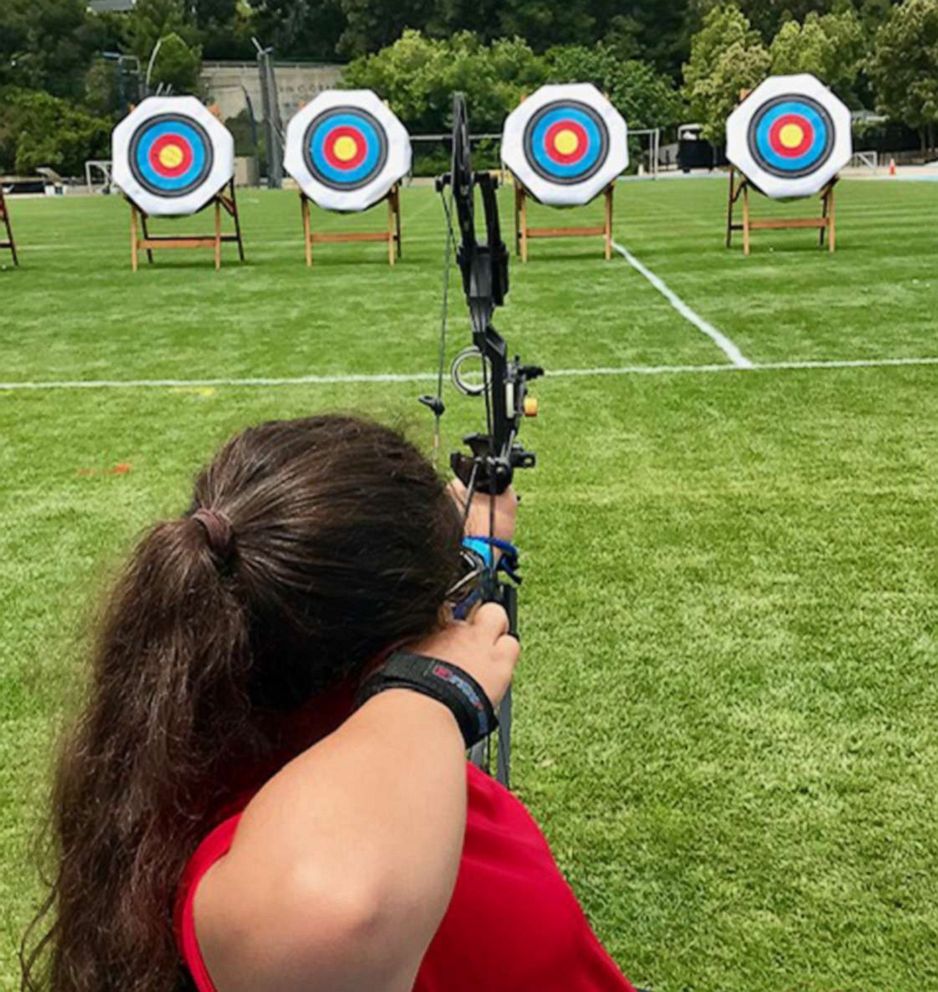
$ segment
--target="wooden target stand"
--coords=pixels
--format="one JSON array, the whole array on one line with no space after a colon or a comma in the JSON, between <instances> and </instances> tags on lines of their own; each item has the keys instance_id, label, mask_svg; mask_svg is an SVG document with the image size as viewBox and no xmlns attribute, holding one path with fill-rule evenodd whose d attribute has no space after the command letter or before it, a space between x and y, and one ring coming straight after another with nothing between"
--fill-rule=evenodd
<instances>
[{"instance_id":1,"label":"wooden target stand","mask_svg":"<svg viewBox=\"0 0 938 992\"><path fill-rule=\"evenodd\" d=\"M514 176L515 189L514 208L516 254L520 255L522 263L528 261L528 243L530 239L541 238L602 237L604 241L604 257L608 262L612 256L612 230L615 182L611 183L603 190L604 204L604 221L602 225L533 228L528 226L527 215L527 207L528 199L535 199Z\"/></svg>"},{"instance_id":2,"label":"wooden target stand","mask_svg":"<svg viewBox=\"0 0 938 992\"><path fill-rule=\"evenodd\" d=\"M134 272L138 271L139 253L143 249L146 253L148 263L153 263L153 251L167 249L191 249L214 248L214 269L220 270L222 257L221 252L224 243L237 243L240 262L245 262L245 255L233 177L197 214L209 207L214 206L214 234L201 236L151 235L148 229L148 215L128 198L131 211L131 265ZM222 233L222 211L234 220L234 233Z\"/></svg>"},{"instance_id":3,"label":"wooden target stand","mask_svg":"<svg viewBox=\"0 0 938 992\"><path fill-rule=\"evenodd\" d=\"M14 266L18 266L18 256L9 213L2 187L0 187L0 220L2 220L6 234L6 240L0 240L0 249L8 249L11 253Z\"/></svg>"},{"instance_id":4,"label":"wooden target stand","mask_svg":"<svg viewBox=\"0 0 938 992\"><path fill-rule=\"evenodd\" d=\"M317 232L312 230L310 200L304 192L300 191L301 208L304 235L305 257L307 268L313 265L313 243L383 242L387 244L389 266L393 267L396 261L402 257L401 213L400 202L400 183L395 183L384 197L372 206L387 201L387 229L382 231L352 232Z\"/></svg>"},{"instance_id":5,"label":"wooden target stand","mask_svg":"<svg viewBox=\"0 0 938 992\"><path fill-rule=\"evenodd\" d=\"M751 189L761 194L754 184L734 167L731 167L729 177L729 191L727 213L726 248L732 247L733 231L742 231L744 255L749 256L751 252L751 232L755 230L813 229L819 230L819 247L823 248L826 239L829 253L836 252L835 188L839 177L831 180L820 193L821 217L753 219L749 194ZM737 222L734 218L735 206L742 199L742 222Z\"/></svg>"}]
</instances>

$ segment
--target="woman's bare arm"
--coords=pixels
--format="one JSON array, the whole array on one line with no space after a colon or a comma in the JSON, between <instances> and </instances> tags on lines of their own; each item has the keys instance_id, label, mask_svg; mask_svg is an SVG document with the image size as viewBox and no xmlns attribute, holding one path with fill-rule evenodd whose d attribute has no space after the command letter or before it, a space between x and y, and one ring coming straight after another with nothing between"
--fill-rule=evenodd
<instances>
[{"instance_id":1,"label":"woman's bare arm","mask_svg":"<svg viewBox=\"0 0 938 992\"><path fill-rule=\"evenodd\" d=\"M262 789L244 812L231 852L207 873L195 899L196 928L205 962L220 992L409 992L424 954L443 917L455 884L465 831L466 795L464 743L454 716L440 703L409 690L390 690L373 697L334 733L290 763ZM472 621L448 628L414 648L450 661L472 672L497 704L509 684L518 653L517 642L506 635L506 617L499 607L485 606Z\"/></svg>"}]
</instances>

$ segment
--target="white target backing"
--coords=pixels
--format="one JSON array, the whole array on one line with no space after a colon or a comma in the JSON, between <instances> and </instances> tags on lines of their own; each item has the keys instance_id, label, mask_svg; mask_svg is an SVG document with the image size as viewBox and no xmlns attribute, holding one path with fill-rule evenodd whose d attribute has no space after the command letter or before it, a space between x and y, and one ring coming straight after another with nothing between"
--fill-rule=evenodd
<instances>
[{"instance_id":1,"label":"white target backing","mask_svg":"<svg viewBox=\"0 0 938 992\"><path fill-rule=\"evenodd\" d=\"M234 140L227 128L196 98L190 96L148 97L116 126L112 134L113 177L117 186L146 214L161 216L182 216L199 211L232 178L234 171Z\"/></svg>"},{"instance_id":2,"label":"white target backing","mask_svg":"<svg viewBox=\"0 0 938 992\"><path fill-rule=\"evenodd\" d=\"M544 85L511 113L505 121L502 140L502 158L505 165L536 199L546 204L562 207L588 204L628 167L627 123L613 105L591 84Z\"/></svg>"},{"instance_id":3,"label":"white target backing","mask_svg":"<svg viewBox=\"0 0 938 992\"><path fill-rule=\"evenodd\" d=\"M727 157L752 183L768 196L778 199L806 197L816 194L848 164L852 155L851 117L848 108L812 74L770 77L757 87L727 119Z\"/></svg>"},{"instance_id":4,"label":"white target backing","mask_svg":"<svg viewBox=\"0 0 938 992\"><path fill-rule=\"evenodd\" d=\"M369 90L331 90L321 93L296 113L287 126L284 166L308 198L321 208L343 212L361 212L379 201L410 171L412 156L410 138L402 123L376 94Z\"/></svg>"}]
</instances>

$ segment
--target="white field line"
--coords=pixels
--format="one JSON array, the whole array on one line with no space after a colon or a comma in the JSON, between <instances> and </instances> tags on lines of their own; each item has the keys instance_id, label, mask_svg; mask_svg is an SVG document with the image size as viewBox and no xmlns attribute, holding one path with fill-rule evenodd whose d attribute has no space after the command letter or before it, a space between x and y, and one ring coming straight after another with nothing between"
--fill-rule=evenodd
<instances>
[{"instance_id":1,"label":"white field line","mask_svg":"<svg viewBox=\"0 0 938 992\"><path fill-rule=\"evenodd\" d=\"M618 253L664 297L679 314L714 342L734 365L741 368L751 368L753 364L741 351L735 343L719 330L699 315L688 305L658 276L649 269L627 249L614 241L613 246Z\"/></svg>"},{"instance_id":2,"label":"white field line","mask_svg":"<svg viewBox=\"0 0 938 992\"><path fill-rule=\"evenodd\" d=\"M216 387L277 387L343 384L380 384L436 382L436 373L342 374L276 378L262 377L240 378L37 381L0 382L0 392L21 391L103 389L138 389L151 388L190 389ZM938 366L938 356L926 357L789 361L768 363L683 365L594 367L548 370L547 378L573 378L647 376L723 373L762 373L779 371L820 370Z\"/></svg>"}]
</instances>

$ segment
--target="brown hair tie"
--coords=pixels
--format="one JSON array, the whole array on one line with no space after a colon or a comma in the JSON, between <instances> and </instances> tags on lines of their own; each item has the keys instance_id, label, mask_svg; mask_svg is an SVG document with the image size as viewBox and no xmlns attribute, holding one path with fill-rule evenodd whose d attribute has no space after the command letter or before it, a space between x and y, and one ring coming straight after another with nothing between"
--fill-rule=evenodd
<instances>
[{"instance_id":1,"label":"brown hair tie","mask_svg":"<svg viewBox=\"0 0 938 992\"><path fill-rule=\"evenodd\" d=\"M220 511L204 507L200 507L191 514L191 518L199 523L205 532L209 549L215 557L222 561L226 561L231 555L233 548L233 527L227 516Z\"/></svg>"}]
</instances>

